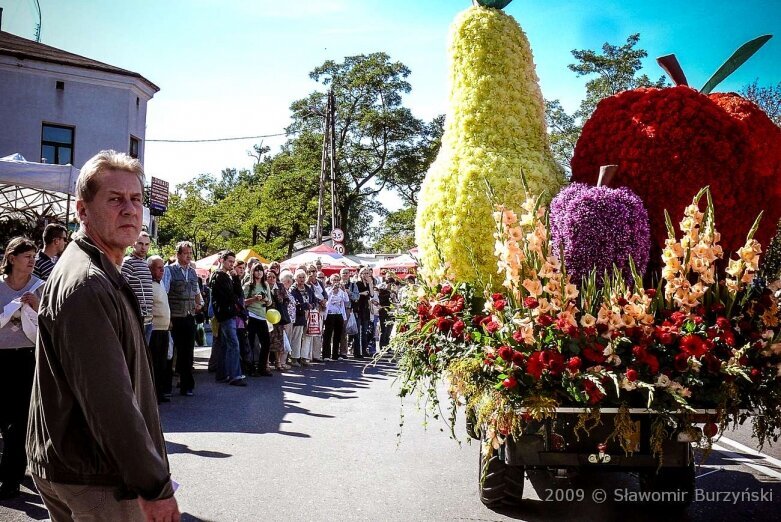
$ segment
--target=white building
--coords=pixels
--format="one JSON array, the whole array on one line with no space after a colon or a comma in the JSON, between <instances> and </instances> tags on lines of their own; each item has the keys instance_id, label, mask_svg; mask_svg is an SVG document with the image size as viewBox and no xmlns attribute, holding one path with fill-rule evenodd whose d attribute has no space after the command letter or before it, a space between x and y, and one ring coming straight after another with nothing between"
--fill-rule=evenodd
<instances>
[{"instance_id":1,"label":"white building","mask_svg":"<svg viewBox=\"0 0 781 522\"><path fill-rule=\"evenodd\" d=\"M147 103L160 88L139 74L0 31L0 158L18 152L28 160L71 165L79 168L98 151L108 149L127 152L143 162Z\"/></svg>"}]
</instances>

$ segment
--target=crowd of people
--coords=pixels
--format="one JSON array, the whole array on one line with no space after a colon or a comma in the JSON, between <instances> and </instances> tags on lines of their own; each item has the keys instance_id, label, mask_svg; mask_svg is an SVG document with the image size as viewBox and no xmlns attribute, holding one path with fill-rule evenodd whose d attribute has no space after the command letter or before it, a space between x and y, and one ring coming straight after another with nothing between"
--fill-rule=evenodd
<instances>
[{"instance_id":1,"label":"crowd of people","mask_svg":"<svg viewBox=\"0 0 781 522\"><path fill-rule=\"evenodd\" d=\"M0 500L17 496L28 466L53 519L68 520L85 496L74 495L64 485L80 484L103 496L108 490L118 500L111 513L124 520L178 516L156 405L171 401L176 375L179 395L194 397L193 355L197 339L207 325L213 336L209 367L218 382L245 387L249 376L263 377L324 362L368 358L390 342L393 306L413 275L402 280L390 272L375 279L371 268L345 269L326 277L321 262L283 270L277 261L265 265L254 257L244 263L231 251L222 251L218 267L203 280L194 269L192 244L184 240L176 245L176 257L168 260L149 254L152 238L140 226L143 174L139 163L123 154L105 150L86 163L77 182L77 210L82 227L69 241L66 227L50 223L43 232L43 248L23 236L8 241L0 266L0 425L4 447L0 464Z\"/></svg>"}]
</instances>

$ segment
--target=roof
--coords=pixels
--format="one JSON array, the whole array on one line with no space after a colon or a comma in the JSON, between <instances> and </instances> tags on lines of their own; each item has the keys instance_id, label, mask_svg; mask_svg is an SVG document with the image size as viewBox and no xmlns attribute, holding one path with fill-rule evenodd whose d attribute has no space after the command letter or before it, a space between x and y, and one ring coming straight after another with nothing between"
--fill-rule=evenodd
<instances>
[{"instance_id":1,"label":"roof","mask_svg":"<svg viewBox=\"0 0 781 522\"><path fill-rule=\"evenodd\" d=\"M22 60L27 59L64 65L117 74L137 78L150 86L156 92L160 90L156 85L138 73L117 67L43 44L17 36L0 30L0 55L12 56Z\"/></svg>"}]
</instances>

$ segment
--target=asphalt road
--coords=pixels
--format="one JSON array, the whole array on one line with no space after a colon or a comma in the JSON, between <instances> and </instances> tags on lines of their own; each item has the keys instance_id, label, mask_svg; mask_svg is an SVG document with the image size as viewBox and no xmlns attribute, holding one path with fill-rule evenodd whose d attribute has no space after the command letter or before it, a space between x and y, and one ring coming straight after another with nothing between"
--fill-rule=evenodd
<instances>
[{"instance_id":1,"label":"asphalt road","mask_svg":"<svg viewBox=\"0 0 781 522\"><path fill-rule=\"evenodd\" d=\"M185 520L222 521L293 521L370 520L374 521L525 520L659 520L661 516L650 507L624 502L628 492L638 491L636 478L621 474L582 475L562 482L536 472L527 477L523 503L518 509L492 510L483 506L477 497L478 447L460 430L461 445L449 438L442 422L432 419L426 428L412 398L402 408L393 385L393 366L387 363L367 368L355 361L332 362L267 378L252 378L247 389L217 384L204 370L208 348L196 353L198 367L196 397L177 397L161 407L173 478L182 485L176 495ZM731 440L749 442L745 428L721 442L697 472L697 486L702 496L720 493L720 499L695 502L682 516L663 514L665 520L777 520L781 496L781 462L744 452ZM23 498L0 507L0 521L44 520L48 517L36 494L25 487ZM608 500L601 504L594 501L597 489L605 493ZM756 499L727 497L727 495L755 493ZM560 501L568 496L576 501Z\"/></svg>"}]
</instances>

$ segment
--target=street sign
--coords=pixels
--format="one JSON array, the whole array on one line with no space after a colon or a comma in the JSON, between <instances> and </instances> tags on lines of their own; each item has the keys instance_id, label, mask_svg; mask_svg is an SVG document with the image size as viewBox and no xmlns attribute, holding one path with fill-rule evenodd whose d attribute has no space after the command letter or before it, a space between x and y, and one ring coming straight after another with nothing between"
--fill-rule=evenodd
<instances>
[{"instance_id":1,"label":"street sign","mask_svg":"<svg viewBox=\"0 0 781 522\"><path fill-rule=\"evenodd\" d=\"M341 243L334 243L333 247L339 254L344 255L346 251L345 246Z\"/></svg>"},{"instance_id":2,"label":"street sign","mask_svg":"<svg viewBox=\"0 0 781 522\"><path fill-rule=\"evenodd\" d=\"M151 181L150 202L149 207L153 215L160 215L166 211L169 197L169 183L156 177L152 177Z\"/></svg>"},{"instance_id":3,"label":"street sign","mask_svg":"<svg viewBox=\"0 0 781 522\"><path fill-rule=\"evenodd\" d=\"M345 238L343 230L339 229L340 228L336 228L332 230L331 235L332 240L336 243L341 243L343 242Z\"/></svg>"}]
</instances>

